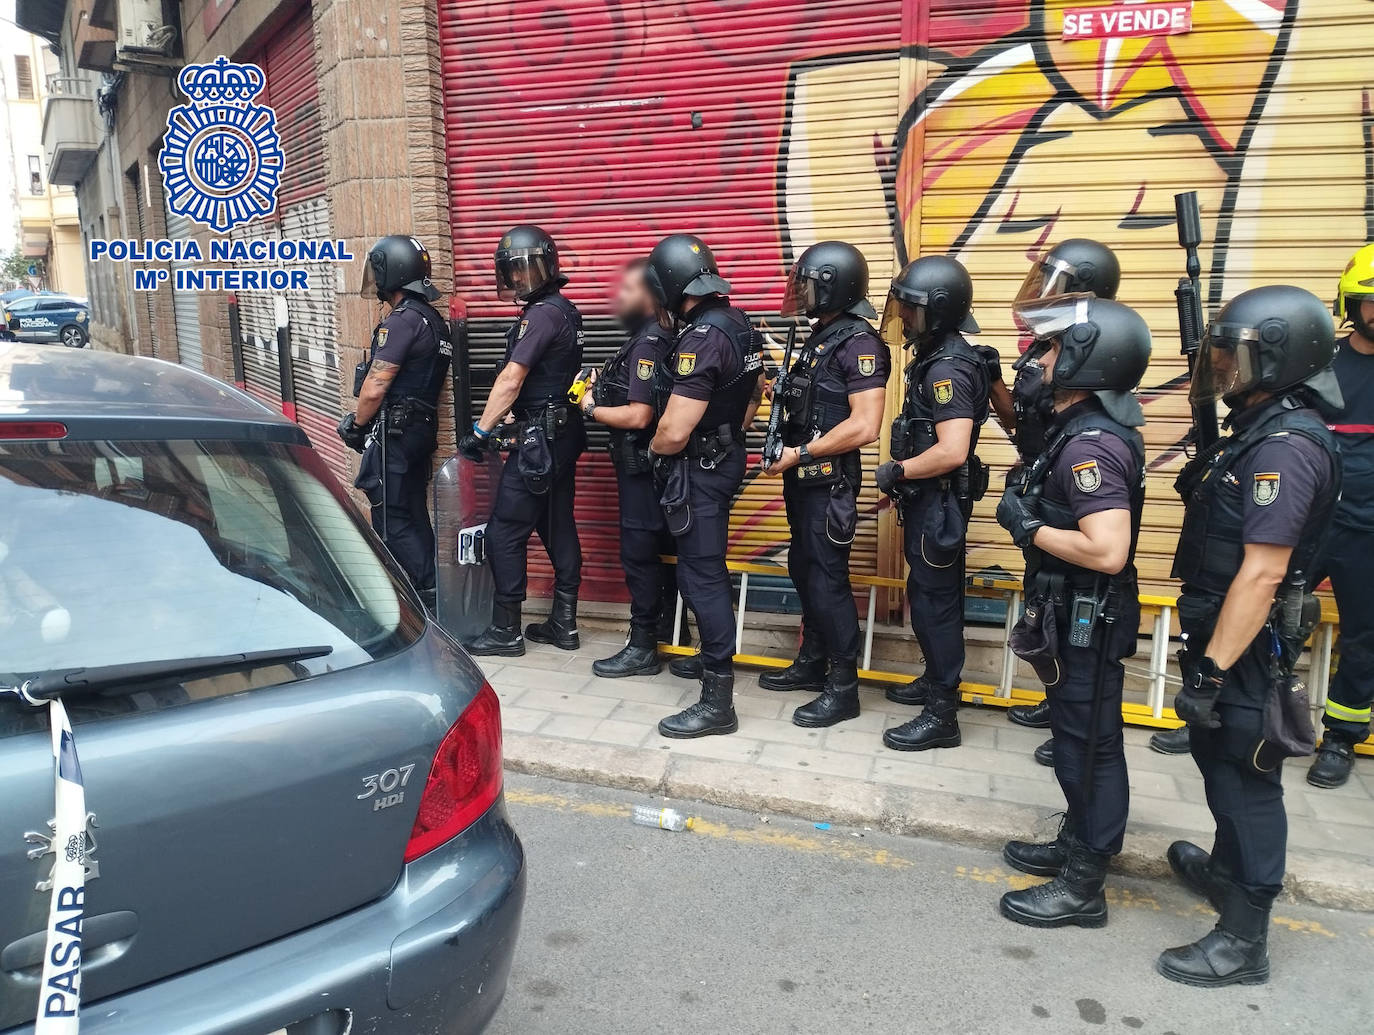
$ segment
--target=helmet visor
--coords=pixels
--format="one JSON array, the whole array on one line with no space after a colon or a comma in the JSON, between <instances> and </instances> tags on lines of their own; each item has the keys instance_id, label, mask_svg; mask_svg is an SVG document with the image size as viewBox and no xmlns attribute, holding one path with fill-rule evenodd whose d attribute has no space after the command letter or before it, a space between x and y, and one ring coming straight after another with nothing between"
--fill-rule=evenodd
<instances>
[{"instance_id":1,"label":"helmet visor","mask_svg":"<svg viewBox=\"0 0 1374 1035\"><path fill-rule=\"evenodd\" d=\"M497 256L495 262L496 287L499 298L504 301L513 301L523 299L545 285L553 277L549 262L542 251L521 249L505 251Z\"/></svg>"},{"instance_id":2,"label":"helmet visor","mask_svg":"<svg viewBox=\"0 0 1374 1035\"><path fill-rule=\"evenodd\" d=\"M370 300L378 298L377 283L374 268L369 256L365 261L361 285L359 292L359 297Z\"/></svg>"},{"instance_id":3,"label":"helmet visor","mask_svg":"<svg viewBox=\"0 0 1374 1035\"><path fill-rule=\"evenodd\" d=\"M785 296L779 314L786 317L802 315L814 315L819 311L821 294L821 271L794 266L789 277Z\"/></svg>"},{"instance_id":4,"label":"helmet visor","mask_svg":"<svg viewBox=\"0 0 1374 1035\"><path fill-rule=\"evenodd\" d=\"M1095 297L1089 293L1063 294L1037 299L1019 300L1013 304L1014 319L1019 329L1036 339L1047 338L1059 334L1076 323L1087 319L1089 302Z\"/></svg>"},{"instance_id":5,"label":"helmet visor","mask_svg":"<svg viewBox=\"0 0 1374 1035\"><path fill-rule=\"evenodd\" d=\"M912 302L890 293L883 312L881 324L881 335L884 341L894 348L905 348L925 336L929 327L929 316L927 306L923 303Z\"/></svg>"},{"instance_id":6,"label":"helmet visor","mask_svg":"<svg viewBox=\"0 0 1374 1035\"><path fill-rule=\"evenodd\" d=\"M1076 267L1061 260L1049 258L1046 252L1033 265L1016 296L1013 303L1014 308L1022 303L1033 302L1068 294L1077 274Z\"/></svg>"},{"instance_id":7,"label":"helmet visor","mask_svg":"<svg viewBox=\"0 0 1374 1035\"><path fill-rule=\"evenodd\" d=\"M1191 402L1199 403L1242 395L1260 385L1261 373L1258 357L1259 335L1254 328L1229 326L1213 323L1202 340L1192 379L1189 396Z\"/></svg>"}]
</instances>

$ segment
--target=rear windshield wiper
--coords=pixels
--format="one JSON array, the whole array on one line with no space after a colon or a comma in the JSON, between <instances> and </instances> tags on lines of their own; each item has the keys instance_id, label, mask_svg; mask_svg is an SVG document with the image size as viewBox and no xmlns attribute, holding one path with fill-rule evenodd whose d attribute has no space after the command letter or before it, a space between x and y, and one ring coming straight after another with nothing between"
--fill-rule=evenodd
<instances>
[{"instance_id":1,"label":"rear windshield wiper","mask_svg":"<svg viewBox=\"0 0 1374 1035\"><path fill-rule=\"evenodd\" d=\"M267 665L307 660L333 653L333 646L321 645L223 655L129 663L81 668L51 670L24 681L21 688L23 695L34 701L95 694L115 689L132 691L154 685L176 684Z\"/></svg>"}]
</instances>

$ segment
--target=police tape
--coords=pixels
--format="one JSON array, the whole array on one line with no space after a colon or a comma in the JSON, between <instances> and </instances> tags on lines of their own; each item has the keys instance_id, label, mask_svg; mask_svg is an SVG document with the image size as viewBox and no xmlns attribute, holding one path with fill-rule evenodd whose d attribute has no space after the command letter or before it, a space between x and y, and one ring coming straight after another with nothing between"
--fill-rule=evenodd
<instances>
[{"instance_id":1,"label":"police tape","mask_svg":"<svg viewBox=\"0 0 1374 1035\"><path fill-rule=\"evenodd\" d=\"M66 710L59 698L47 700L54 767L55 818L50 846L54 861L50 878L37 886L40 891L50 882L51 888L37 1012L34 1035L75 1035L79 1030L82 934L87 847L85 790L73 733ZM46 703L30 696L25 687L0 687L0 694L9 694L36 708ZM33 858L48 853L42 849L30 853Z\"/></svg>"}]
</instances>

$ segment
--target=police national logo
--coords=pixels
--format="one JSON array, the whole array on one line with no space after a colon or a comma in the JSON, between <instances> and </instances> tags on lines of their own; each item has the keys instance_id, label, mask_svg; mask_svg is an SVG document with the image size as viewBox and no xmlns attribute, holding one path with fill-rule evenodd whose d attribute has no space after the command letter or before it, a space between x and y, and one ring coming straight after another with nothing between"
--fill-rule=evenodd
<instances>
[{"instance_id":1,"label":"police national logo","mask_svg":"<svg viewBox=\"0 0 1374 1035\"><path fill-rule=\"evenodd\" d=\"M860 355L858 358L858 370L861 376L872 376L876 370L876 355Z\"/></svg>"},{"instance_id":2,"label":"police national logo","mask_svg":"<svg viewBox=\"0 0 1374 1035\"><path fill-rule=\"evenodd\" d=\"M678 376L683 377L690 375L695 370L696 360L696 353L678 353L676 371Z\"/></svg>"},{"instance_id":3,"label":"police national logo","mask_svg":"<svg viewBox=\"0 0 1374 1035\"><path fill-rule=\"evenodd\" d=\"M167 115L167 130L158 163L163 174L168 209L221 233L275 211L284 161L273 108L252 102L266 84L262 70L257 65L233 63L221 55L213 63L184 66L178 77L178 85L191 102L173 107Z\"/></svg>"},{"instance_id":4,"label":"police national logo","mask_svg":"<svg viewBox=\"0 0 1374 1035\"><path fill-rule=\"evenodd\" d=\"M953 397L952 379L943 379L934 383L932 387L935 403L938 405L946 405L952 401Z\"/></svg>"},{"instance_id":5,"label":"police national logo","mask_svg":"<svg viewBox=\"0 0 1374 1035\"><path fill-rule=\"evenodd\" d=\"M1253 499L1256 505L1263 507L1271 505L1278 497L1280 489L1280 472L1266 472L1264 473L1255 473L1253 481Z\"/></svg>"},{"instance_id":6,"label":"police national logo","mask_svg":"<svg viewBox=\"0 0 1374 1035\"><path fill-rule=\"evenodd\" d=\"M1099 488L1102 482L1100 470L1095 460L1088 460L1073 465L1071 469L1076 486L1084 493L1093 493Z\"/></svg>"},{"instance_id":7,"label":"police national logo","mask_svg":"<svg viewBox=\"0 0 1374 1035\"><path fill-rule=\"evenodd\" d=\"M636 373L639 380L648 382L653 378L654 370L654 361L646 358L642 358L637 361Z\"/></svg>"}]
</instances>

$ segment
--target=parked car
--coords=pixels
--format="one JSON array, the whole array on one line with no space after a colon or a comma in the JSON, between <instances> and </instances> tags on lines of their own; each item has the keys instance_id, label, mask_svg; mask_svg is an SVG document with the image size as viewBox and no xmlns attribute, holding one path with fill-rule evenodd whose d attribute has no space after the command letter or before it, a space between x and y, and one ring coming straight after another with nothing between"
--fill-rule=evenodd
<instances>
[{"instance_id":1,"label":"parked car","mask_svg":"<svg viewBox=\"0 0 1374 1035\"><path fill-rule=\"evenodd\" d=\"M35 295L52 295L61 293L47 289L40 289L36 290L26 287L19 287L6 290L0 293L0 305L15 299Z\"/></svg>"},{"instance_id":2,"label":"parked car","mask_svg":"<svg viewBox=\"0 0 1374 1035\"><path fill-rule=\"evenodd\" d=\"M197 372L155 360L0 343L0 684L58 687L72 720L90 812L83 945L82 1033L175 1032L181 1035L299 1035L474 1033L484 1029L504 995L525 896L524 854L502 799L500 708L474 661L428 617L411 587L300 430L248 396ZM0 1033L33 1032L48 894L34 889L51 871L52 856L31 858L54 808L47 712L0 700Z\"/></svg>"},{"instance_id":3,"label":"parked car","mask_svg":"<svg viewBox=\"0 0 1374 1035\"><path fill-rule=\"evenodd\" d=\"M41 343L60 343L71 348L84 348L89 340L89 307L85 300L63 295L37 294L18 298L4 303L4 324L11 340Z\"/></svg>"}]
</instances>

